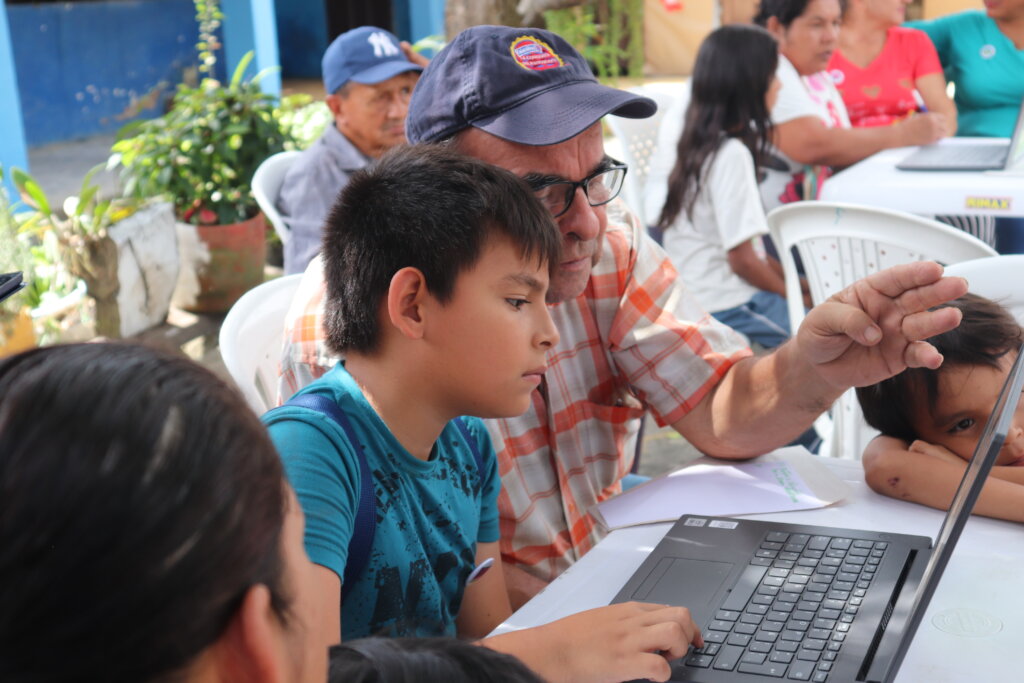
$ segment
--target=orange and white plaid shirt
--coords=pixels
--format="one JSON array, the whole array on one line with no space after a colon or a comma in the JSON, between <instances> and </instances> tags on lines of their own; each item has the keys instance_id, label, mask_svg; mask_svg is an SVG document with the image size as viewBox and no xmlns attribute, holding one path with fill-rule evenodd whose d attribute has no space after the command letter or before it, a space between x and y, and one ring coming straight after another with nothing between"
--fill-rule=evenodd
<instances>
[{"instance_id":1,"label":"orange and white plaid shirt","mask_svg":"<svg viewBox=\"0 0 1024 683\"><path fill-rule=\"evenodd\" d=\"M547 355L548 369L527 413L517 418L486 420L498 456L502 485L499 503L502 558L547 581L552 579L587 552L605 532L588 512L597 504L620 491L620 479L631 470L638 430L646 409L661 426L675 422L700 402L734 362L750 354L741 336L711 318L687 292L665 253L647 234L619 199L608 206L608 224L602 255L583 294L574 300L548 306L561 340ZM320 325L323 313L324 289L319 257L310 265L287 319L280 394L287 397L328 370L339 360L326 350Z\"/></svg>"}]
</instances>

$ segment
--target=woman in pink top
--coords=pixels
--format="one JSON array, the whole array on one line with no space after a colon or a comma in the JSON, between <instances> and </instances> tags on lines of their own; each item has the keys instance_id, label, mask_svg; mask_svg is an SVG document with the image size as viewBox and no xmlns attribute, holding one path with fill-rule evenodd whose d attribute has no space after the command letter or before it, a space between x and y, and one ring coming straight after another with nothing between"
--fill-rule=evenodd
<instances>
[{"instance_id":1,"label":"woman in pink top","mask_svg":"<svg viewBox=\"0 0 1024 683\"><path fill-rule=\"evenodd\" d=\"M888 126L920 111L930 111L941 115L946 135L954 135L956 128L956 107L945 92L946 84L936 50L927 35L921 31L899 26L905 20L905 8L912 0L849 0L839 36L839 49L829 60L828 71L845 104L852 127Z\"/></svg>"}]
</instances>

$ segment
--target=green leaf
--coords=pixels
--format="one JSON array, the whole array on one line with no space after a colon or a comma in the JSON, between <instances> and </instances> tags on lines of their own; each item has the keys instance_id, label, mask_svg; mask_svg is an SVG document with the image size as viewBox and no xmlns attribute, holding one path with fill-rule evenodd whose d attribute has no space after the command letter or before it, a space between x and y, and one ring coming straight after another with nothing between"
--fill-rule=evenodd
<instances>
[{"instance_id":1,"label":"green leaf","mask_svg":"<svg viewBox=\"0 0 1024 683\"><path fill-rule=\"evenodd\" d=\"M281 66L273 65L260 70L249 82L254 85L258 85L263 77L271 73L281 71Z\"/></svg>"},{"instance_id":2,"label":"green leaf","mask_svg":"<svg viewBox=\"0 0 1024 683\"><path fill-rule=\"evenodd\" d=\"M242 80L243 75L254 56L254 52L250 50L241 58L232 76L229 87L232 89L237 89Z\"/></svg>"},{"instance_id":3,"label":"green leaf","mask_svg":"<svg viewBox=\"0 0 1024 683\"><path fill-rule=\"evenodd\" d=\"M48 216L52 214L50 205L44 192L34 179L27 173L16 167L11 167L11 176L14 183L24 201L32 207L37 209L42 213Z\"/></svg>"},{"instance_id":4,"label":"green leaf","mask_svg":"<svg viewBox=\"0 0 1024 683\"><path fill-rule=\"evenodd\" d=\"M87 206L93 199L100 188L98 185L93 185L88 187L84 187L78 199L78 203L74 213L75 216L81 216Z\"/></svg>"}]
</instances>

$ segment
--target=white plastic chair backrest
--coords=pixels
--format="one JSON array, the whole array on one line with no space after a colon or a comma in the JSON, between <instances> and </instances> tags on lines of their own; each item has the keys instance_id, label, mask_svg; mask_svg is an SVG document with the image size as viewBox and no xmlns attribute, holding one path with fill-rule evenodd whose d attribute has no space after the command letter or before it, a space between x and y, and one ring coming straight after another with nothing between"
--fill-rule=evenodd
<instances>
[{"instance_id":1,"label":"white plastic chair backrest","mask_svg":"<svg viewBox=\"0 0 1024 683\"><path fill-rule=\"evenodd\" d=\"M251 186L254 198L267 219L273 226L283 243L287 243L291 237L291 231L276 208L276 202L285 176L288 170L301 153L297 151L286 151L275 154L263 161L254 173Z\"/></svg>"},{"instance_id":2,"label":"white plastic chair backrest","mask_svg":"<svg viewBox=\"0 0 1024 683\"><path fill-rule=\"evenodd\" d=\"M658 128L665 113L675 96L669 88L655 84L649 84L629 89L630 91L653 99L658 104L658 110L653 116L643 119L633 119L611 115L605 118L614 135L619 139L624 157L623 161L629 166L623 190L623 198L627 204L639 217L642 225L647 225L647 220L643 214L644 188L652 156L657 142ZM672 84L677 89L679 84Z\"/></svg>"},{"instance_id":3,"label":"white plastic chair backrest","mask_svg":"<svg viewBox=\"0 0 1024 683\"><path fill-rule=\"evenodd\" d=\"M991 299L1002 305L1014 315L1020 324L1024 325L1024 283L1021 279L1021 274L1024 270L1024 254L1007 254L961 262L950 266L945 271L947 275L963 277L969 281L969 292Z\"/></svg>"},{"instance_id":4,"label":"white plastic chair backrest","mask_svg":"<svg viewBox=\"0 0 1024 683\"><path fill-rule=\"evenodd\" d=\"M805 316L796 263L791 251L795 247L803 263L812 301L816 305L857 280L890 266L923 260L935 260L945 265L997 255L992 247L965 232L941 223L902 212L865 206L830 202L810 201L787 204L771 211L767 218L772 238L779 253L784 273L791 329L796 331ZM828 450L822 449L822 454L853 459L859 458L866 444L876 433L864 424L854 391L845 392L833 408L833 428Z\"/></svg>"},{"instance_id":5,"label":"white plastic chair backrest","mask_svg":"<svg viewBox=\"0 0 1024 683\"><path fill-rule=\"evenodd\" d=\"M302 278L302 273L281 277L262 284L245 293L231 308L224 319L219 335L219 347L226 369L254 411L260 415L276 405L279 368L286 315Z\"/></svg>"}]
</instances>

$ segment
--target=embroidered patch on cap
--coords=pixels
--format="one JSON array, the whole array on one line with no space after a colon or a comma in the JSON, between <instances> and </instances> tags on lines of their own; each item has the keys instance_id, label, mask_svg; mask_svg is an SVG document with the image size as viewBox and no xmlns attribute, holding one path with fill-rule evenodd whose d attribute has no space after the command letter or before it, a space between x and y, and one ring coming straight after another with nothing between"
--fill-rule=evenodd
<instances>
[{"instance_id":1,"label":"embroidered patch on cap","mask_svg":"<svg viewBox=\"0 0 1024 683\"><path fill-rule=\"evenodd\" d=\"M514 60L522 67L529 70L540 71L561 67L565 64L562 59L555 54L551 47L542 41L530 36L519 36L510 44L510 51Z\"/></svg>"}]
</instances>

